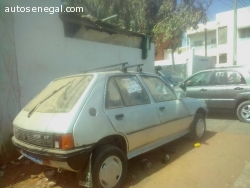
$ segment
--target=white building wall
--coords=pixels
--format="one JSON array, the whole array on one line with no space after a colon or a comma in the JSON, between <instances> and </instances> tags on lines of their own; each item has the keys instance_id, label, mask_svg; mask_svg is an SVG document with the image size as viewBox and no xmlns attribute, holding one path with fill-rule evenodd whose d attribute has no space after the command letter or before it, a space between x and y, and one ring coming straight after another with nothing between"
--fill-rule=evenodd
<instances>
[{"instance_id":1,"label":"white building wall","mask_svg":"<svg viewBox=\"0 0 250 188\"><path fill-rule=\"evenodd\" d=\"M205 32L201 33L200 33L189 35L188 37L189 43L188 41L189 45L187 48L189 50L193 48L195 49L195 55L204 56L205 56ZM214 29L212 30L207 30L207 56L216 56L217 54L217 53L216 46L217 48L216 39L216 30ZM202 46L195 46L195 41L202 41ZM214 44L211 44L212 40L214 40L215 38Z\"/></svg>"},{"instance_id":2,"label":"white building wall","mask_svg":"<svg viewBox=\"0 0 250 188\"><path fill-rule=\"evenodd\" d=\"M193 49L195 50L195 55L201 56L205 56L205 27L207 30L207 57L214 57L216 62L216 66L228 66L233 65L233 47L234 13L233 11L228 11L226 12L220 13L216 15L216 20L211 22L207 22L207 25L199 24L199 29L195 30L191 29L187 31L187 47L182 47L184 54L186 49L189 55L189 51ZM250 7L246 7L244 8L238 9L237 14L237 65L248 65L249 63L250 38L239 38L239 29L246 28L250 28L250 10L249 12ZM227 27L227 44L218 44L218 30L222 27ZM160 62L156 62L156 64L164 65L172 63L171 56L171 51L165 51L164 60ZM175 60L176 64L181 63L187 59L183 57L183 54L175 53ZM223 54L227 54L227 63L219 63L219 57ZM202 46L194 46L195 41L202 41ZM216 38L216 44L209 44L213 38ZM185 56L188 57L188 55Z\"/></svg>"}]
</instances>

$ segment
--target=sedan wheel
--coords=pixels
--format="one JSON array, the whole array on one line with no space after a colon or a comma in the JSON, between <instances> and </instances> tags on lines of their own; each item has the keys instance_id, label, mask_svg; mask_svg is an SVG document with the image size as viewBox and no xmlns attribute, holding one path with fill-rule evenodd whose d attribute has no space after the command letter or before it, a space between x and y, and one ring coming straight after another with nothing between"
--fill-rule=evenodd
<instances>
[{"instance_id":1,"label":"sedan wheel","mask_svg":"<svg viewBox=\"0 0 250 188\"><path fill-rule=\"evenodd\" d=\"M194 119L191 131L191 135L193 139L197 141L200 140L201 140L205 133L206 129L206 124L204 115L203 115L199 113L197 114L196 114Z\"/></svg>"},{"instance_id":2,"label":"sedan wheel","mask_svg":"<svg viewBox=\"0 0 250 188\"><path fill-rule=\"evenodd\" d=\"M92 169L92 175L93 179L94 187L99 188L120 188L122 185L126 177L127 169L127 160L123 152L118 148L114 146L110 145L106 145L97 149L93 152Z\"/></svg>"},{"instance_id":3,"label":"sedan wheel","mask_svg":"<svg viewBox=\"0 0 250 188\"><path fill-rule=\"evenodd\" d=\"M122 173L122 163L120 159L118 157L114 156L110 156L105 160L101 166L99 174L99 180L103 187L114 187L119 181L121 177Z\"/></svg>"},{"instance_id":4,"label":"sedan wheel","mask_svg":"<svg viewBox=\"0 0 250 188\"><path fill-rule=\"evenodd\" d=\"M203 119L199 119L197 122L196 127L196 133L198 137L202 137L204 133L205 129L205 121Z\"/></svg>"}]
</instances>

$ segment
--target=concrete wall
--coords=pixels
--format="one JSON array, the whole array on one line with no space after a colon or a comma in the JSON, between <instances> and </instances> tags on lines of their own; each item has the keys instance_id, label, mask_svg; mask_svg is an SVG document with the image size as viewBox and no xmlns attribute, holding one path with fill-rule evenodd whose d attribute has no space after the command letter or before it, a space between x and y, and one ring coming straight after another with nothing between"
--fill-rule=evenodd
<instances>
[{"instance_id":1,"label":"concrete wall","mask_svg":"<svg viewBox=\"0 0 250 188\"><path fill-rule=\"evenodd\" d=\"M19 96L19 92L17 73L17 69L15 47L15 43L13 23L13 14L4 14L3 5L2 7L0 3L0 164L12 159L15 155L14 156L16 149L12 145L10 141L12 136L12 122L14 118L21 108L20 103Z\"/></svg>"},{"instance_id":2,"label":"concrete wall","mask_svg":"<svg viewBox=\"0 0 250 188\"><path fill-rule=\"evenodd\" d=\"M46 13L18 12L20 13L4 13L2 10L1 15L0 26L1 48L7 44L9 50L1 51L0 62L1 79L0 86L5 88L1 90L1 112L0 121L3 133L5 129L11 129L13 119L20 110L24 106L48 84L54 79L63 76L79 73L84 70L103 66L126 62L133 64L144 63L143 71L154 72L154 47L152 44L146 60L142 60L142 49L120 46L64 37L64 31L63 24L59 17L59 13L50 14ZM58 0L21 0L15 0L11 1L3 0L0 3L2 7L10 6L29 7L41 7L48 6L59 7L62 1ZM10 26L5 28L6 23L2 23L6 15L12 15L12 19L8 22ZM3 44L1 40L6 38L10 37ZM5 113L9 110L11 111L11 115ZM9 119L6 124L6 117ZM2 110L5 115L2 115Z\"/></svg>"},{"instance_id":3,"label":"concrete wall","mask_svg":"<svg viewBox=\"0 0 250 188\"><path fill-rule=\"evenodd\" d=\"M83 70L108 65L125 62L129 62L130 64L145 63L144 70L147 71L153 72L154 49L150 50L149 56L146 60L142 60L141 55L141 49L132 48L95 42L63 37L64 35L63 24L59 17L58 13L51 14L47 13L28 13L14 13L15 21L14 25L16 49L16 53L18 68L20 95L20 101L22 107L39 92L44 87L55 78L71 74L78 73ZM60 6L60 0L47 1L29 0L18 1L18 5L21 6L37 7L52 6L56 7Z\"/></svg>"}]
</instances>

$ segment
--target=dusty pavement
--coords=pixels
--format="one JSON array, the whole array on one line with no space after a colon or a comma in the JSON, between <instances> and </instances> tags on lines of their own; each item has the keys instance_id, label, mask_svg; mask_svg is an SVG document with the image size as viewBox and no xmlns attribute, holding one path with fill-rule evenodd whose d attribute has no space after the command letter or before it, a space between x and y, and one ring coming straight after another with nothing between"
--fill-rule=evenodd
<instances>
[{"instance_id":1,"label":"dusty pavement","mask_svg":"<svg viewBox=\"0 0 250 188\"><path fill-rule=\"evenodd\" d=\"M250 188L250 124L239 122L234 115L211 115L207 120L207 133L200 147L194 148L191 140L184 138L178 140L161 148L155 150L130 160L128 164L128 176L124 188L145 188L149 187L162 188L192 188L196 187L207 188L220 188L224 187L245 188ZM52 169L47 169L24 159L17 162L13 162L2 167L0 172L4 172L4 176L0 178L0 187L27 188L35 188L55 187L59 188L78 187L75 173L63 171L61 174ZM142 160L147 159L151 164L147 170L143 169ZM164 163L162 159L167 153L170 157L169 163Z\"/></svg>"}]
</instances>

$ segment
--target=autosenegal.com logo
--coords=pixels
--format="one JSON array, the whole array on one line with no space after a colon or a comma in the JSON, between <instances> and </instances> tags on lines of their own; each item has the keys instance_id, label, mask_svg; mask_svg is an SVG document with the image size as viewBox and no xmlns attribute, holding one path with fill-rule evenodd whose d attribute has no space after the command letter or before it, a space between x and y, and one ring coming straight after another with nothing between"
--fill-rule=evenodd
<instances>
[{"instance_id":1,"label":"autosenegal.com logo","mask_svg":"<svg viewBox=\"0 0 250 188\"><path fill-rule=\"evenodd\" d=\"M66 7L62 5L58 7L28 7L17 6L19 5L12 7L5 7L5 12L23 12L21 13L28 12L35 12L33 13L43 12L51 14L57 13L68 12L84 12L83 7Z\"/></svg>"}]
</instances>

